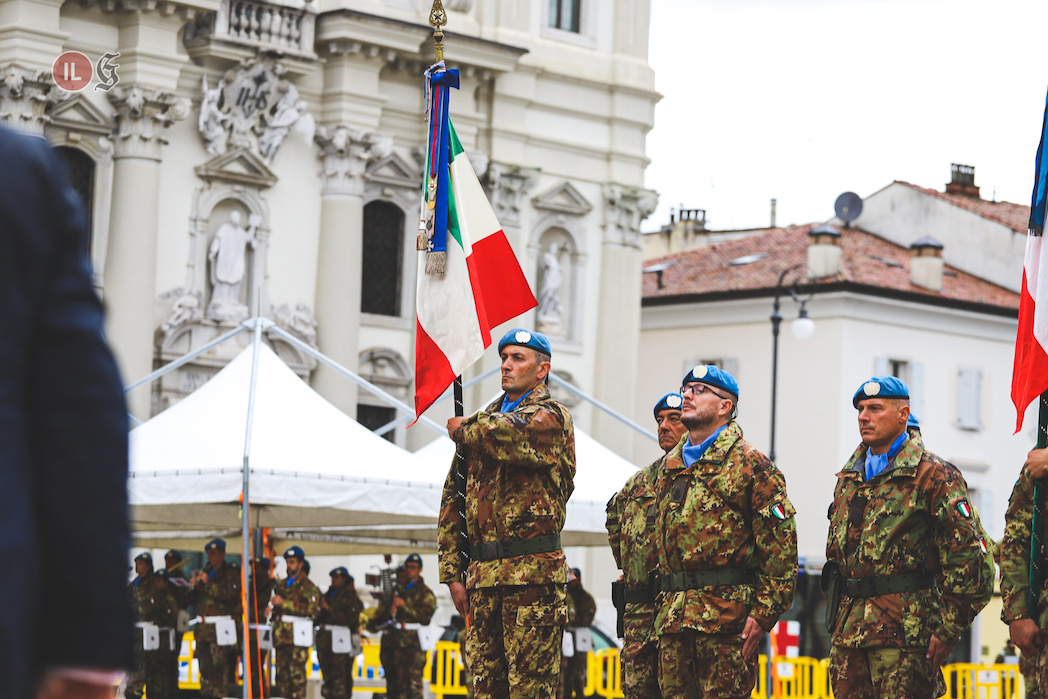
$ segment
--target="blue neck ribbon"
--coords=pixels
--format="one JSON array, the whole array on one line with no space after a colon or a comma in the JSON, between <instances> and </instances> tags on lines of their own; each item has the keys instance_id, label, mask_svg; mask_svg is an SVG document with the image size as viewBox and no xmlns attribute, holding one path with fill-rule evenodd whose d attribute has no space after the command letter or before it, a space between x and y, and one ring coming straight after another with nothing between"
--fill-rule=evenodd
<instances>
[{"instance_id":1,"label":"blue neck ribbon","mask_svg":"<svg viewBox=\"0 0 1048 699\"><path fill-rule=\"evenodd\" d=\"M533 391L529 391L514 401L508 401L508 399L504 397L501 407L501 412L505 413L507 412L511 412Z\"/></svg>"},{"instance_id":2,"label":"blue neck ribbon","mask_svg":"<svg viewBox=\"0 0 1048 699\"><path fill-rule=\"evenodd\" d=\"M864 467L865 471L866 479L868 481L880 474L888 467L889 461L896 456L908 439L908 433L904 430L894 441L887 452L882 454L877 455L873 454L868 450L866 455Z\"/></svg>"},{"instance_id":3,"label":"blue neck ribbon","mask_svg":"<svg viewBox=\"0 0 1048 699\"><path fill-rule=\"evenodd\" d=\"M718 428L708 437L704 441L697 445L691 445L690 440L685 444L682 453L682 457L686 466L689 467L702 458L705 453L721 433L727 427L727 423Z\"/></svg>"},{"instance_id":4,"label":"blue neck ribbon","mask_svg":"<svg viewBox=\"0 0 1048 699\"><path fill-rule=\"evenodd\" d=\"M406 584L405 589L407 590L411 590L417 583L417 581Z\"/></svg>"},{"instance_id":5,"label":"blue neck ribbon","mask_svg":"<svg viewBox=\"0 0 1048 699\"><path fill-rule=\"evenodd\" d=\"M293 577L289 577L285 582L285 584L286 588L290 588L291 585L297 580L297 576Z\"/></svg>"}]
</instances>

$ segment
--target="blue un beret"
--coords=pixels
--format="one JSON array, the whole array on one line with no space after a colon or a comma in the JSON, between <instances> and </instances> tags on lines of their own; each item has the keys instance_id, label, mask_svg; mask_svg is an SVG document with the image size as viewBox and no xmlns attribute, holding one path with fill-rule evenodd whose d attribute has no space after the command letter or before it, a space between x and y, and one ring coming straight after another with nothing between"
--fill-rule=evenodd
<instances>
[{"instance_id":1,"label":"blue un beret","mask_svg":"<svg viewBox=\"0 0 1048 699\"><path fill-rule=\"evenodd\" d=\"M152 555L148 552L144 552L135 557L134 562L143 561L151 565L153 564Z\"/></svg>"},{"instance_id":2,"label":"blue un beret","mask_svg":"<svg viewBox=\"0 0 1048 699\"><path fill-rule=\"evenodd\" d=\"M405 563L416 563L422 566L422 561L421 556L417 553L412 553L405 559Z\"/></svg>"},{"instance_id":3,"label":"blue un beret","mask_svg":"<svg viewBox=\"0 0 1048 699\"><path fill-rule=\"evenodd\" d=\"M210 551L216 549L226 550L226 543L223 539L219 538L215 538L206 544L205 551Z\"/></svg>"},{"instance_id":4,"label":"blue un beret","mask_svg":"<svg viewBox=\"0 0 1048 699\"><path fill-rule=\"evenodd\" d=\"M654 407L654 415L657 420L660 412L664 410L680 410L683 402L681 395L677 392L670 392L663 396Z\"/></svg>"},{"instance_id":5,"label":"blue un beret","mask_svg":"<svg viewBox=\"0 0 1048 699\"><path fill-rule=\"evenodd\" d=\"M682 387L694 382L702 383L728 392L738 401L739 389L736 379L728 372L714 365L698 365L688 372L682 381Z\"/></svg>"},{"instance_id":6,"label":"blue un beret","mask_svg":"<svg viewBox=\"0 0 1048 699\"><path fill-rule=\"evenodd\" d=\"M911 412L909 415L907 423L907 429L912 428L920 430L920 426L918 418Z\"/></svg>"},{"instance_id":7,"label":"blue un beret","mask_svg":"<svg viewBox=\"0 0 1048 699\"><path fill-rule=\"evenodd\" d=\"M549 339L542 333L529 331L521 328L517 328L509 331L500 341L498 347L499 354L506 345L516 345L530 348L548 355L552 355Z\"/></svg>"},{"instance_id":8,"label":"blue un beret","mask_svg":"<svg viewBox=\"0 0 1048 699\"><path fill-rule=\"evenodd\" d=\"M897 377L891 376L880 376L872 378L861 385L855 393L852 401L853 407L857 408L860 401L867 398L903 399L909 399L909 391L907 385Z\"/></svg>"},{"instance_id":9,"label":"blue un beret","mask_svg":"<svg viewBox=\"0 0 1048 699\"><path fill-rule=\"evenodd\" d=\"M292 557L297 557L301 560L305 561L305 556L304 552L299 546L293 546L284 552L283 557L286 559Z\"/></svg>"},{"instance_id":10,"label":"blue un beret","mask_svg":"<svg viewBox=\"0 0 1048 699\"><path fill-rule=\"evenodd\" d=\"M329 575L331 576L340 575L348 578L350 577L348 571L345 567L340 566L335 568L330 571Z\"/></svg>"}]
</instances>

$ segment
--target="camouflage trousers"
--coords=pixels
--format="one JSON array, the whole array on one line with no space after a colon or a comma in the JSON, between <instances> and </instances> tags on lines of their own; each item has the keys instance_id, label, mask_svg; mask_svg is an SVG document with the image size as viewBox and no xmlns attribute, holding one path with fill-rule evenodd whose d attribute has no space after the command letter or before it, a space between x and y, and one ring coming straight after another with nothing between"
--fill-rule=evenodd
<instances>
[{"instance_id":1,"label":"camouflage trousers","mask_svg":"<svg viewBox=\"0 0 1048 699\"><path fill-rule=\"evenodd\" d=\"M926 658L927 648L849 648L833 645L830 653L829 674L834 695L851 699L879 699L886 696L895 699L935 699L946 692L945 681L940 670L933 668L931 661Z\"/></svg>"},{"instance_id":2,"label":"camouflage trousers","mask_svg":"<svg viewBox=\"0 0 1048 699\"><path fill-rule=\"evenodd\" d=\"M1041 699L1045 696L1041 689L1048 685L1048 649L1047 645L1042 651L1028 660L1020 655L1019 668L1023 678L1026 699Z\"/></svg>"},{"instance_id":3,"label":"camouflage trousers","mask_svg":"<svg viewBox=\"0 0 1048 699\"><path fill-rule=\"evenodd\" d=\"M467 659L473 678L474 696L478 699L548 699L555 696L558 690L564 629L567 625L566 593L563 585L551 584L540 585L504 586L469 589L469 600L472 623L467 632Z\"/></svg>"},{"instance_id":4,"label":"camouflage trousers","mask_svg":"<svg viewBox=\"0 0 1048 699\"><path fill-rule=\"evenodd\" d=\"M566 699L582 699L585 695L585 691L587 683L588 653L576 651L575 655L568 659L567 670L565 678L566 682L566 690L565 695Z\"/></svg>"},{"instance_id":5,"label":"camouflage trousers","mask_svg":"<svg viewBox=\"0 0 1048 699\"><path fill-rule=\"evenodd\" d=\"M205 699L218 699L229 696L228 690L231 683L235 659L240 647L236 645L222 646L210 641L196 641L195 657L197 658L201 684L200 695Z\"/></svg>"},{"instance_id":6,"label":"camouflage trousers","mask_svg":"<svg viewBox=\"0 0 1048 699\"><path fill-rule=\"evenodd\" d=\"M276 672L275 695L284 699L306 699L306 664L309 659L310 648L291 645L276 646Z\"/></svg>"},{"instance_id":7,"label":"camouflage trousers","mask_svg":"<svg viewBox=\"0 0 1048 699\"><path fill-rule=\"evenodd\" d=\"M661 699L662 695L659 688L658 675L659 652L657 639L651 639L645 642L633 641L625 639L621 655L621 688L625 699Z\"/></svg>"},{"instance_id":8,"label":"camouflage trousers","mask_svg":"<svg viewBox=\"0 0 1048 699\"><path fill-rule=\"evenodd\" d=\"M331 632L322 629L317 635L316 645L318 659L323 679L322 696L328 699L351 699L353 692L353 673L355 656L349 653L332 653L331 648Z\"/></svg>"},{"instance_id":9,"label":"camouflage trousers","mask_svg":"<svg viewBox=\"0 0 1048 699\"><path fill-rule=\"evenodd\" d=\"M678 699L748 699L755 685L757 673L757 654L750 660L743 659L740 634L707 634L687 629L679 633L660 636L658 640L659 650L658 672L661 695ZM852 699L850 695L835 695Z\"/></svg>"},{"instance_id":10,"label":"camouflage trousers","mask_svg":"<svg viewBox=\"0 0 1048 699\"><path fill-rule=\"evenodd\" d=\"M425 653L415 640L414 644L388 643L384 640L380 647L380 659L386 682L386 699L423 699L423 672L425 664Z\"/></svg>"},{"instance_id":11,"label":"camouflage trousers","mask_svg":"<svg viewBox=\"0 0 1048 699\"><path fill-rule=\"evenodd\" d=\"M147 690L150 699L167 699L173 695L164 676L164 655L159 651L143 651L140 647L136 647L134 657L135 665L128 680L124 695L128 699L140 699Z\"/></svg>"}]
</instances>

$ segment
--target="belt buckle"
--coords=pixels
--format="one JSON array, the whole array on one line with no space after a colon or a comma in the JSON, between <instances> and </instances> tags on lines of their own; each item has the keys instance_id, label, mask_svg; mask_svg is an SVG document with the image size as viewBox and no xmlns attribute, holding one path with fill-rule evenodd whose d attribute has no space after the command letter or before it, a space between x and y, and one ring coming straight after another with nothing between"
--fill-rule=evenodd
<instances>
[{"instance_id":1,"label":"belt buckle","mask_svg":"<svg viewBox=\"0 0 1048 699\"><path fill-rule=\"evenodd\" d=\"M481 559L486 561L498 558L498 542L489 542L481 542Z\"/></svg>"},{"instance_id":2,"label":"belt buckle","mask_svg":"<svg viewBox=\"0 0 1048 699\"><path fill-rule=\"evenodd\" d=\"M860 597L859 581L856 579L845 579L845 591L848 596L855 598Z\"/></svg>"}]
</instances>

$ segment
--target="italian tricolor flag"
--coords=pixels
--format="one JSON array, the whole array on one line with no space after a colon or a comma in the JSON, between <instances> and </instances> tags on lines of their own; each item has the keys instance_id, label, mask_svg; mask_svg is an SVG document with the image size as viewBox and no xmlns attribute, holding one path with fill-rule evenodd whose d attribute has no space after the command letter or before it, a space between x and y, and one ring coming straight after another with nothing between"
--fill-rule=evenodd
<instances>
[{"instance_id":1,"label":"italian tricolor flag","mask_svg":"<svg viewBox=\"0 0 1048 699\"><path fill-rule=\"evenodd\" d=\"M1048 389L1048 258L1048 247L1043 246L1043 236L1031 233L1027 238L1016 343L1011 395L1017 411L1016 433L1021 429L1027 406Z\"/></svg>"},{"instance_id":2,"label":"italian tricolor flag","mask_svg":"<svg viewBox=\"0 0 1048 699\"><path fill-rule=\"evenodd\" d=\"M415 404L416 416L421 415L447 388L455 379L480 358L491 343L491 329L535 307L537 302L452 125L449 140L448 236L445 274L441 277L427 274L425 254L420 254L418 263Z\"/></svg>"}]
</instances>

